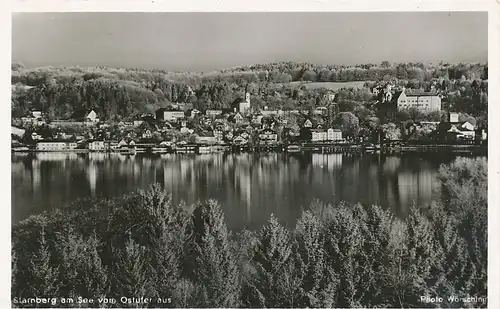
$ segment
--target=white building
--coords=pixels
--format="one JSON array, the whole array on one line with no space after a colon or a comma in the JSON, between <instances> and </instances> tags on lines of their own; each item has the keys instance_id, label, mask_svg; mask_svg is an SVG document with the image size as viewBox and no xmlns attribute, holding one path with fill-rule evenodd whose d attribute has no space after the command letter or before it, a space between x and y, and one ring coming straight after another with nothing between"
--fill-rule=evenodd
<instances>
[{"instance_id":1,"label":"white building","mask_svg":"<svg viewBox=\"0 0 500 309\"><path fill-rule=\"evenodd\" d=\"M312 130L311 131L311 141L314 142L320 142L327 141L328 136L327 131L319 129L314 129Z\"/></svg>"},{"instance_id":2,"label":"white building","mask_svg":"<svg viewBox=\"0 0 500 309\"><path fill-rule=\"evenodd\" d=\"M330 128L327 131L327 140L332 141L337 141L342 140L342 134L341 130Z\"/></svg>"},{"instance_id":3,"label":"white building","mask_svg":"<svg viewBox=\"0 0 500 309\"><path fill-rule=\"evenodd\" d=\"M93 141L88 144L88 149L92 151L101 151L106 149L106 146L104 141Z\"/></svg>"},{"instance_id":4,"label":"white building","mask_svg":"<svg viewBox=\"0 0 500 309\"><path fill-rule=\"evenodd\" d=\"M415 93L411 94L406 92L404 87L397 100L397 106L398 110L414 108L424 111L441 111L441 99L438 95L431 93Z\"/></svg>"},{"instance_id":5,"label":"white building","mask_svg":"<svg viewBox=\"0 0 500 309\"><path fill-rule=\"evenodd\" d=\"M86 121L91 122L99 122L99 119L97 113L93 110L91 110L86 116Z\"/></svg>"},{"instance_id":6,"label":"white building","mask_svg":"<svg viewBox=\"0 0 500 309\"><path fill-rule=\"evenodd\" d=\"M175 111L171 111L166 109L167 108L161 108L155 112L157 121L158 120L167 121L176 121L179 119L184 119L185 115L184 111L179 110Z\"/></svg>"},{"instance_id":7,"label":"white building","mask_svg":"<svg viewBox=\"0 0 500 309\"><path fill-rule=\"evenodd\" d=\"M469 122L467 121L463 123L462 122L461 127L471 131L475 130L475 126Z\"/></svg>"},{"instance_id":8,"label":"white building","mask_svg":"<svg viewBox=\"0 0 500 309\"><path fill-rule=\"evenodd\" d=\"M242 113L246 113L250 108L250 94L247 92L245 95L245 101L239 103L239 112Z\"/></svg>"},{"instance_id":9,"label":"white building","mask_svg":"<svg viewBox=\"0 0 500 309\"><path fill-rule=\"evenodd\" d=\"M206 110L206 115L209 117L214 117L219 115L222 114L222 110Z\"/></svg>"},{"instance_id":10,"label":"white building","mask_svg":"<svg viewBox=\"0 0 500 309\"><path fill-rule=\"evenodd\" d=\"M59 151L66 150L67 148L67 143L65 142L38 142L36 145L36 150L39 151Z\"/></svg>"},{"instance_id":11,"label":"white building","mask_svg":"<svg viewBox=\"0 0 500 309\"><path fill-rule=\"evenodd\" d=\"M261 143L273 143L277 142L277 134L274 130L268 129L263 129L259 134L259 139Z\"/></svg>"},{"instance_id":12,"label":"white building","mask_svg":"<svg viewBox=\"0 0 500 309\"><path fill-rule=\"evenodd\" d=\"M185 117L185 115L183 111L164 111L163 116L163 120L168 121L176 121L179 119L184 119Z\"/></svg>"},{"instance_id":13,"label":"white building","mask_svg":"<svg viewBox=\"0 0 500 309\"><path fill-rule=\"evenodd\" d=\"M475 139L475 133L474 126L468 122L465 122L465 123L461 125L455 125L454 123L448 131L450 133L455 133L457 138L460 139L466 139L471 140ZM472 130L471 128L472 125Z\"/></svg>"}]
</instances>

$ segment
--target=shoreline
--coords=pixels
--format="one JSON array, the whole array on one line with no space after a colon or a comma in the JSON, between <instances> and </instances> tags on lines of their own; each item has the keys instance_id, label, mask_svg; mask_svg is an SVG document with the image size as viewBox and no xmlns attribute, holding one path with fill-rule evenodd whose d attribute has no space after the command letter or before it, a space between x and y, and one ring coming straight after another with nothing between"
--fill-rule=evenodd
<instances>
[{"instance_id":1,"label":"shoreline","mask_svg":"<svg viewBox=\"0 0 500 309\"><path fill-rule=\"evenodd\" d=\"M145 154L200 154L223 153L229 152L232 153L288 153L293 154L314 152L319 153L341 153L346 152L369 153L397 153L420 152L432 152L449 151L453 152L474 151L483 151L488 152L488 145L449 145L445 144L425 145L410 145L398 147L364 147L360 145L319 145L309 144L301 146L299 149L288 150L286 146L282 145L278 146L256 147L240 146L222 146L226 149L209 150L203 149L206 147L211 148L211 146L188 145L188 147L172 148L161 150L142 148L118 150L100 150L78 149L52 150L47 150L25 149L19 150L11 149L11 154L22 153L32 154L35 153L113 153L126 155Z\"/></svg>"}]
</instances>

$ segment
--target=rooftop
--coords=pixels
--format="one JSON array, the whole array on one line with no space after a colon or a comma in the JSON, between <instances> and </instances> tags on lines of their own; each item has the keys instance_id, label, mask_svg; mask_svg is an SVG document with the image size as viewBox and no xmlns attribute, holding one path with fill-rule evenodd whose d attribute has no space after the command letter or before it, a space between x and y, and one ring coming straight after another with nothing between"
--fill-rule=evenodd
<instances>
[{"instance_id":1,"label":"rooftop","mask_svg":"<svg viewBox=\"0 0 500 309\"><path fill-rule=\"evenodd\" d=\"M437 93L433 92L420 92L406 93L405 91L405 95L408 96L437 96Z\"/></svg>"}]
</instances>

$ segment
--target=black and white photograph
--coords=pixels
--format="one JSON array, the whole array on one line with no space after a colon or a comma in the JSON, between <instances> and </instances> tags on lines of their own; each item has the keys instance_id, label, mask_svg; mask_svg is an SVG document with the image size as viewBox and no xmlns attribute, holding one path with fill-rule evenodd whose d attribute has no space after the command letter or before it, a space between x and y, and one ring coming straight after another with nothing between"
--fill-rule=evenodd
<instances>
[{"instance_id":1,"label":"black and white photograph","mask_svg":"<svg viewBox=\"0 0 500 309\"><path fill-rule=\"evenodd\" d=\"M17 308L488 308L488 143L493 131L488 128L488 11L289 12L12 12L11 17L11 152L10 156L11 306Z\"/></svg>"}]
</instances>

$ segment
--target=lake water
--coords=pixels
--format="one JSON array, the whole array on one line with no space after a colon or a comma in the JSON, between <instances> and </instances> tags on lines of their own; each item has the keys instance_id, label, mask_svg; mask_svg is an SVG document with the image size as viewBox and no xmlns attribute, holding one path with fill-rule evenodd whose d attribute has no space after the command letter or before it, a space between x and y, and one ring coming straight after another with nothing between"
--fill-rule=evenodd
<instances>
[{"instance_id":1,"label":"lake water","mask_svg":"<svg viewBox=\"0 0 500 309\"><path fill-rule=\"evenodd\" d=\"M404 217L413 203L422 204L438 198L440 194L440 183L437 178L439 164L452 162L456 156L431 153L421 154L405 154L394 156L375 154L228 154L182 155L178 154L125 156L118 154L93 153L87 154L65 153L40 153L36 154L12 154L12 222L16 223L32 214L56 208L82 197L114 197L141 188L145 189L155 182L159 183L170 193L175 203L183 200L188 203L211 198L218 200L223 206L229 227L233 229L246 228L254 229L264 225L272 212L286 225L294 225L303 208L305 210L315 198L332 204L340 201L359 202L365 205L379 204L392 210L397 216Z\"/></svg>"}]
</instances>

